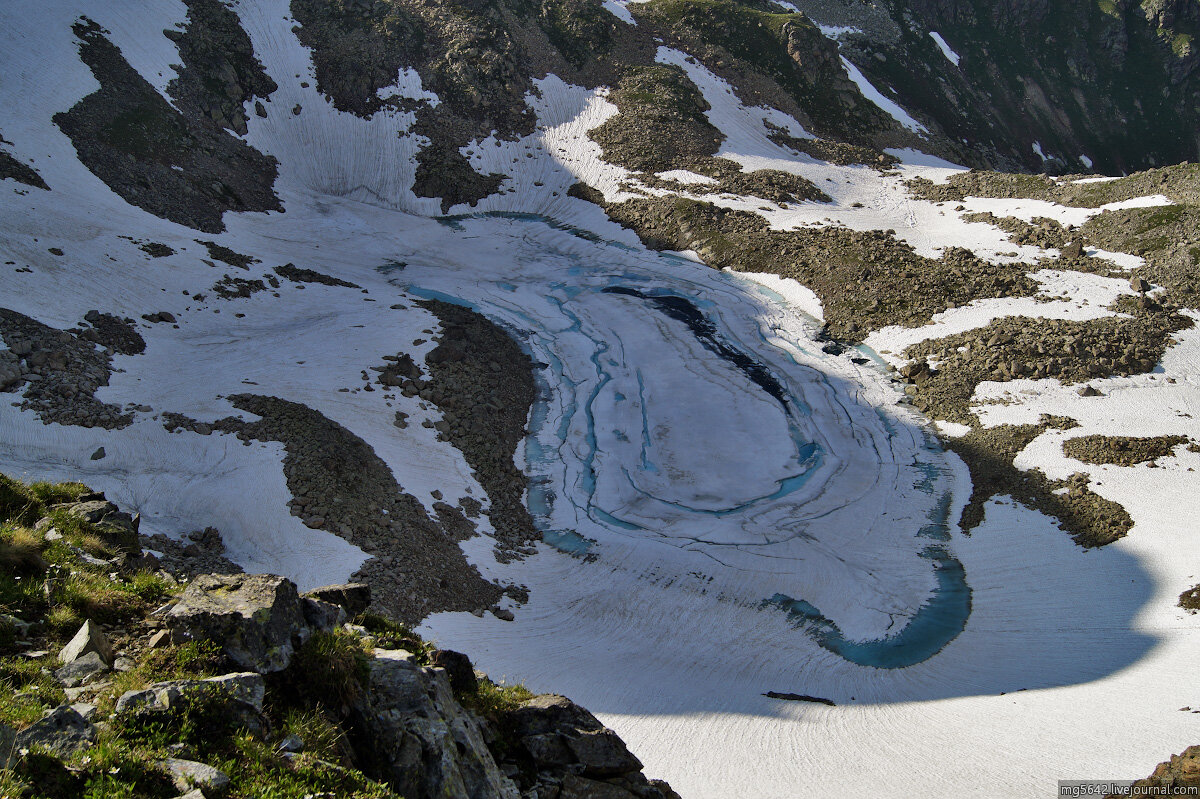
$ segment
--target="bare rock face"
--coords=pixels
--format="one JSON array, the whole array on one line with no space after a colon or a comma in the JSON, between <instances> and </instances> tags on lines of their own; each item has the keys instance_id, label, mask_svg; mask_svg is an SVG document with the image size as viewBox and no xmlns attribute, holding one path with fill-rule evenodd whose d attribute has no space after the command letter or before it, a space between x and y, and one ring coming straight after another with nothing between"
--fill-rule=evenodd
<instances>
[{"instance_id":1,"label":"bare rock face","mask_svg":"<svg viewBox=\"0 0 1200 799\"><path fill-rule=\"evenodd\" d=\"M18 757L21 750L39 747L64 757L92 744L96 736L96 728L71 707L64 705L47 711L42 719L17 733L5 725L0 725L0 767L7 768Z\"/></svg>"},{"instance_id":2,"label":"bare rock face","mask_svg":"<svg viewBox=\"0 0 1200 799\"><path fill-rule=\"evenodd\" d=\"M410 661L408 652L377 650L370 664L369 690L352 710L354 748L368 772L388 781L398 792L410 799L517 799L520 795L515 785L499 771L486 742L485 732L478 719L456 702L445 671L422 667Z\"/></svg>"},{"instance_id":3,"label":"bare rock face","mask_svg":"<svg viewBox=\"0 0 1200 799\"><path fill-rule=\"evenodd\" d=\"M60 652L60 660L65 664L71 663L91 652L95 652L106 665L111 665L114 658L112 648L103 632L97 624L89 619L81 627L73 638Z\"/></svg>"},{"instance_id":4,"label":"bare rock face","mask_svg":"<svg viewBox=\"0 0 1200 799\"><path fill-rule=\"evenodd\" d=\"M265 684L261 675L252 672L232 673L205 679L187 679L155 683L144 689L125 692L118 700L116 706L116 713L126 713L167 711L190 699L200 696L223 699L229 702L244 705L256 713L262 713L265 694Z\"/></svg>"},{"instance_id":5,"label":"bare rock face","mask_svg":"<svg viewBox=\"0 0 1200 799\"><path fill-rule=\"evenodd\" d=\"M305 610L294 583L285 578L273 575L202 575L191 583L166 618L167 624L176 635L186 639L222 641L225 653L239 668L264 674L281 671L288 666L297 647L306 640L313 631L305 617Z\"/></svg>"},{"instance_id":6,"label":"bare rock face","mask_svg":"<svg viewBox=\"0 0 1200 799\"><path fill-rule=\"evenodd\" d=\"M520 709L512 713L509 718L522 744L539 765L562 765L566 763L577 763L583 775L589 777L610 777L641 770L642 765L613 731L605 727L588 711L565 697L554 695L545 695L532 698Z\"/></svg>"},{"instance_id":7,"label":"bare rock face","mask_svg":"<svg viewBox=\"0 0 1200 799\"><path fill-rule=\"evenodd\" d=\"M514 741L502 760L502 767L516 771L523 796L556 796L560 799L675 799L677 795L665 782L647 779L642 772L642 765L615 732L607 728L588 711L565 697L554 695L542 695L529 700L520 707L505 714L504 727Z\"/></svg>"},{"instance_id":8,"label":"bare rock face","mask_svg":"<svg viewBox=\"0 0 1200 799\"><path fill-rule=\"evenodd\" d=\"M324 586L305 593L304 597L321 601L339 606L344 609L347 616L354 617L363 612L368 608L371 602L371 587L362 583L348 583L344 584Z\"/></svg>"},{"instance_id":9,"label":"bare rock face","mask_svg":"<svg viewBox=\"0 0 1200 799\"><path fill-rule=\"evenodd\" d=\"M1180 754L1174 755L1167 761L1160 763L1149 777L1133 783L1134 789L1142 789L1142 795L1154 795L1147 789L1152 789L1163 792L1157 795L1170 795L1170 790L1179 791L1179 795L1186 795L1186 790L1200 787L1200 746L1190 746Z\"/></svg>"}]
</instances>

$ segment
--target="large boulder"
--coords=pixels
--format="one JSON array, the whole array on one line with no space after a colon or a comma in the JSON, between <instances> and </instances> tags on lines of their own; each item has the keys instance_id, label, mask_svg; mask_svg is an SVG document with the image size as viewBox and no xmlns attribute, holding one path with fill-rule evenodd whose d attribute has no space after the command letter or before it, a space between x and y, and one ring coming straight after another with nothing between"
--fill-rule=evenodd
<instances>
[{"instance_id":1,"label":"large boulder","mask_svg":"<svg viewBox=\"0 0 1200 799\"><path fill-rule=\"evenodd\" d=\"M378 779L384 780L409 799L519 799L517 787L499 772L478 719L456 702L446 672L413 664L409 653L399 650L376 650L376 657L370 661L369 688L351 711L352 740L363 769Z\"/></svg>"},{"instance_id":2,"label":"large boulder","mask_svg":"<svg viewBox=\"0 0 1200 799\"><path fill-rule=\"evenodd\" d=\"M93 533L97 534L105 543L114 545L125 551L133 553L140 551L137 534L140 524L140 517L122 511L114 504L104 499L99 494L99 498L85 498L81 501L60 506L68 515L91 525Z\"/></svg>"},{"instance_id":3,"label":"large boulder","mask_svg":"<svg viewBox=\"0 0 1200 799\"><path fill-rule=\"evenodd\" d=\"M178 638L219 641L223 644L225 654L240 668L262 674L281 671L288 666L296 649L311 635L312 629L294 583L278 575L201 575L192 582L166 617L166 624Z\"/></svg>"},{"instance_id":4,"label":"large boulder","mask_svg":"<svg viewBox=\"0 0 1200 799\"><path fill-rule=\"evenodd\" d=\"M215 768L206 764L195 761L173 758L166 758L159 763L169 774L176 789L182 791L188 791L208 788L219 793L230 784L230 779L226 774Z\"/></svg>"},{"instance_id":5,"label":"large boulder","mask_svg":"<svg viewBox=\"0 0 1200 799\"><path fill-rule=\"evenodd\" d=\"M110 668L102 659L100 655L93 651L74 659L54 672L55 678L68 688L73 688L93 682L99 677L109 672Z\"/></svg>"},{"instance_id":6,"label":"large boulder","mask_svg":"<svg viewBox=\"0 0 1200 799\"><path fill-rule=\"evenodd\" d=\"M565 697L554 695L541 695L524 702L520 707L504 713L501 724L511 742L501 760L501 766L509 773L516 774L524 796L552 796L563 799L679 799L666 782L646 779L641 764L615 732L605 727L588 711Z\"/></svg>"},{"instance_id":7,"label":"large boulder","mask_svg":"<svg viewBox=\"0 0 1200 799\"><path fill-rule=\"evenodd\" d=\"M573 765L573 770L584 776L600 778L617 776L641 770L642 765L615 732L605 727L588 711L565 697L554 695L542 695L529 700L505 717L521 745L539 768Z\"/></svg>"},{"instance_id":8,"label":"large boulder","mask_svg":"<svg viewBox=\"0 0 1200 799\"><path fill-rule=\"evenodd\" d=\"M261 675L251 672L241 672L204 679L187 679L155 683L144 689L125 692L118 700L115 707L116 714L139 716L167 716L193 711L202 706L210 717L219 718L233 726L261 732L266 726L263 711L265 683Z\"/></svg>"},{"instance_id":9,"label":"large boulder","mask_svg":"<svg viewBox=\"0 0 1200 799\"><path fill-rule=\"evenodd\" d=\"M22 750L37 747L43 748L61 757L67 757L79 750L92 745L96 736L96 728L74 709L66 704L47 711L41 719L18 733L5 725L0 725L0 767L9 768Z\"/></svg>"},{"instance_id":10,"label":"large boulder","mask_svg":"<svg viewBox=\"0 0 1200 799\"><path fill-rule=\"evenodd\" d=\"M91 652L95 652L105 664L111 666L114 656L111 646L101 628L93 621L89 619L84 623L71 640L61 651L59 657L64 664L70 663Z\"/></svg>"},{"instance_id":11,"label":"large boulder","mask_svg":"<svg viewBox=\"0 0 1200 799\"><path fill-rule=\"evenodd\" d=\"M453 650L435 649L430 656L430 664L435 667L445 669L452 688L458 694L470 693L478 689L478 681L472 663L467 655Z\"/></svg>"},{"instance_id":12,"label":"large boulder","mask_svg":"<svg viewBox=\"0 0 1200 799\"><path fill-rule=\"evenodd\" d=\"M370 586L362 583L348 583L343 584L324 586L305 593L305 597L337 605L343 608L348 616L352 618L363 612L369 607L372 598Z\"/></svg>"},{"instance_id":13,"label":"large boulder","mask_svg":"<svg viewBox=\"0 0 1200 799\"><path fill-rule=\"evenodd\" d=\"M211 678L178 680L155 683L144 689L125 692L117 701L115 709L117 713L133 713L147 711L163 711L178 707L181 703L194 700L199 697L222 698L230 702L246 705L256 713L262 713L265 694L265 683L261 675L251 672L227 674Z\"/></svg>"}]
</instances>

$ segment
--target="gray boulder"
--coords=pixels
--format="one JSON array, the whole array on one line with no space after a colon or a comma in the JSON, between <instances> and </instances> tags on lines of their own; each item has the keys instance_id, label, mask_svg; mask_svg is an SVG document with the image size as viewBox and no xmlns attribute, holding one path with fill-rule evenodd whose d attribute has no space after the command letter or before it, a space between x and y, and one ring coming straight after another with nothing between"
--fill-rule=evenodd
<instances>
[{"instance_id":1,"label":"gray boulder","mask_svg":"<svg viewBox=\"0 0 1200 799\"><path fill-rule=\"evenodd\" d=\"M452 689L459 694L474 692L477 688L478 683L473 666L468 656L458 651L438 649L433 651L430 658L431 665L445 669L448 675Z\"/></svg>"},{"instance_id":2,"label":"gray boulder","mask_svg":"<svg viewBox=\"0 0 1200 799\"><path fill-rule=\"evenodd\" d=\"M517 787L500 773L487 746L479 720L455 701L445 670L417 666L403 650L376 650L376 656L370 663L369 689L351 711L356 751L366 770L377 778L388 781L400 793L409 799L519 799Z\"/></svg>"},{"instance_id":3,"label":"gray boulder","mask_svg":"<svg viewBox=\"0 0 1200 799\"><path fill-rule=\"evenodd\" d=\"M565 697L553 695L542 695L529 700L516 710L506 715L506 719L518 740L538 768L559 768L569 764L579 773L587 777L611 777L641 771L642 765L615 732L605 727L588 711Z\"/></svg>"},{"instance_id":4,"label":"gray boulder","mask_svg":"<svg viewBox=\"0 0 1200 799\"><path fill-rule=\"evenodd\" d=\"M312 633L296 588L289 579L273 575L210 575L198 576L185 590L180 600L167 614L165 621L177 638L219 641L223 643L225 654L241 668L263 674L281 671L288 666L295 651Z\"/></svg>"},{"instance_id":5,"label":"gray boulder","mask_svg":"<svg viewBox=\"0 0 1200 799\"><path fill-rule=\"evenodd\" d=\"M154 712L164 712L179 708L198 700L228 702L233 713L243 713L247 710L257 715L262 713L265 693L265 683L261 675L251 672L240 672L204 679L179 680L155 683L145 689L125 692L118 700L115 709L118 714Z\"/></svg>"},{"instance_id":6,"label":"gray boulder","mask_svg":"<svg viewBox=\"0 0 1200 799\"><path fill-rule=\"evenodd\" d=\"M46 711L43 718L20 732L15 732L9 727L0 725L0 766L8 769L19 756L21 750L36 747L44 748L62 757L66 757L92 744L96 736L96 728L74 709L66 704Z\"/></svg>"},{"instance_id":7,"label":"gray boulder","mask_svg":"<svg viewBox=\"0 0 1200 799\"><path fill-rule=\"evenodd\" d=\"M84 623L71 640L61 651L59 657L63 663L70 663L90 652L95 652L106 665L112 665L114 656L111 646L101 628L93 621L89 619Z\"/></svg>"},{"instance_id":8,"label":"gray boulder","mask_svg":"<svg viewBox=\"0 0 1200 799\"><path fill-rule=\"evenodd\" d=\"M176 789L182 791L189 791L208 788L219 792L229 785L230 779L227 775L215 768L206 764L194 761L174 758L168 758L160 761L160 765L168 772Z\"/></svg>"},{"instance_id":9,"label":"gray boulder","mask_svg":"<svg viewBox=\"0 0 1200 799\"><path fill-rule=\"evenodd\" d=\"M93 682L96 678L109 672L110 668L103 661L97 652L92 651L73 660L55 671L53 676L68 688L73 688Z\"/></svg>"},{"instance_id":10,"label":"gray boulder","mask_svg":"<svg viewBox=\"0 0 1200 799\"><path fill-rule=\"evenodd\" d=\"M305 596L300 599L302 612L306 623L314 630L329 630L340 626L347 621L346 611L339 605Z\"/></svg>"},{"instance_id":11,"label":"gray boulder","mask_svg":"<svg viewBox=\"0 0 1200 799\"><path fill-rule=\"evenodd\" d=\"M365 611L371 603L371 591L368 585L361 583L349 583L321 587L305 593L304 596L310 598L337 605L343 608L348 616L352 618Z\"/></svg>"}]
</instances>

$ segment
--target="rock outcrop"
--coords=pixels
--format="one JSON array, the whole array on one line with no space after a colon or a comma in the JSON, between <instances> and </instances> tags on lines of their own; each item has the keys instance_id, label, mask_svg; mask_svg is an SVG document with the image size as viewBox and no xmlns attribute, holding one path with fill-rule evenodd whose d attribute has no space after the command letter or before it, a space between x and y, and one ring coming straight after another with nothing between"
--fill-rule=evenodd
<instances>
[{"instance_id":1,"label":"rock outcrop","mask_svg":"<svg viewBox=\"0 0 1200 799\"><path fill-rule=\"evenodd\" d=\"M273 575L202 575L187 587L181 599L167 615L166 622L175 634L182 639L219 641L227 657L240 668L265 674L281 671L289 665L295 651L314 631L309 618L318 620L318 629L330 629L337 621L338 613L324 613L319 600L301 599L294 584L285 578Z\"/></svg>"},{"instance_id":2,"label":"rock outcrop","mask_svg":"<svg viewBox=\"0 0 1200 799\"><path fill-rule=\"evenodd\" d=\"M377 650L371 662L368 689L351 713L351 726L354 744L365 771L381 777L409 799L519 799L516 786L500 772L487 745L487 736L481 721L456 701L445 671L415 665L409 652Z\"/></svg>"}]
</instances>

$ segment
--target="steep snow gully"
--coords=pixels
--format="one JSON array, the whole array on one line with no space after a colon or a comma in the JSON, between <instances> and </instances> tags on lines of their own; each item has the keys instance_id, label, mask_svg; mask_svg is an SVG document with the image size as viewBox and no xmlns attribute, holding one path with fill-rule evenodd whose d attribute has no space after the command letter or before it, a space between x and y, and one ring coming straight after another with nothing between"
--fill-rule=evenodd
<instances>
[{"instance_id":1,"label":"steep snow gully","mask_svg":"<svg viewBox=\"0 0 1200 799\"><path fill-rule=\"evenodd\" d=\"M1104 477L1117 499L1145 490L1150 500L1127 502L1138 533L1095 553L1079 550L1051 519L998 497L970 538L954 524L971 491L968 472L897 389L875 349L844 349L820 338L819 304L800 287L711 270L689 253L651 253L594 205L567 195L578 180L614 198L626 176L585 134L616 112L603 95L548 76L527 100L539 119L535 133L514 141L489 138L463 150L479 171L505 174L499 193L443 217L437 200L411 194L419 147L411 112L385 108L367 120L337 111L316 89L310 54L297 42L287 0L232 4L276 89L241 140L280 162L274 189L285 212L225 213L223 232L203 235L127 204L86 168L52 117L97 89L70 27L86 13L156 92L164 93L180 55L161 31L186 19L182 3L45 1L34 15L12 3L0 5L0 129L15 158L36 168L50 191L2 181L0 305L66 331L93 309L132 319L166 310L176 323L139 324L146 352L112 356L113 374L95 398L123 407L133 421L119 429L45 424L12 393L0 405L3 469L22 477L82 479L142 516L144 532L174 534L211 525L221 529L229 556L249 571L277 571L306 587L346 580L369 556L324 526L291 515L281 445L163 427L167 411L209 425L226 416L254 419L224 398L250 392L308 405L366 442L424 508L488 499L462 454L436 433L442 412L426 396L372 387L370 369L402 353L421 365L438 338L438 320L417 301L437 298L472 308L506 329L533 360L539 390L516 461L531 480L527 501L543 539L522 558L499 557L486 515L460 547L485 579L528 588L528 601L503 600L500 614L436 613L421 628L444 646L465 650L490 674L573 696L619 731L653 774L665 777L687 799L781 799L843 790L851 777L866 795L1033 796L1063 777L1140 775L1195 733L1179 689L1200 654L1200 637L1171 603L1189 569L1164 554L1188 540L1183 520L1200 509L1183 473L1200 459L1186 452L1142 482ZM828 224L890 229L930 252L955 244L997 261L1017 257L1003 232L907 195L906 177L946 178L956 167L907 150L894 174L800 157L770 142L765 110L743 107L709 75L698 75L727 137L723 156L800 174L827 187L834 201L764 209L773 226ZM1200 410L1200 342L1190 330L1163 361L1181 411ZM995 300L955 317L1095 312L1064 303ZM355 285L278 282L272 269L290 263ZM1037 416L1039 386L989 412ZM256 258L243 269L216 262L199 238ZM391 95L429 99L413 72L402 72ZM1113 404L1150 388L1140 377L1112 381ZM1120 406L1096 403L1089 431L1121 418ZM836 705L779 702L766 691L820 696ZM1061 453L1037 440L1049 469L1064 470ZM756 209L756 198L718 198L731 208ZM1060 391L1054 413L1081 413ZM172 250L151 258L148 242Z\"/></svg>"}]
</instances>

